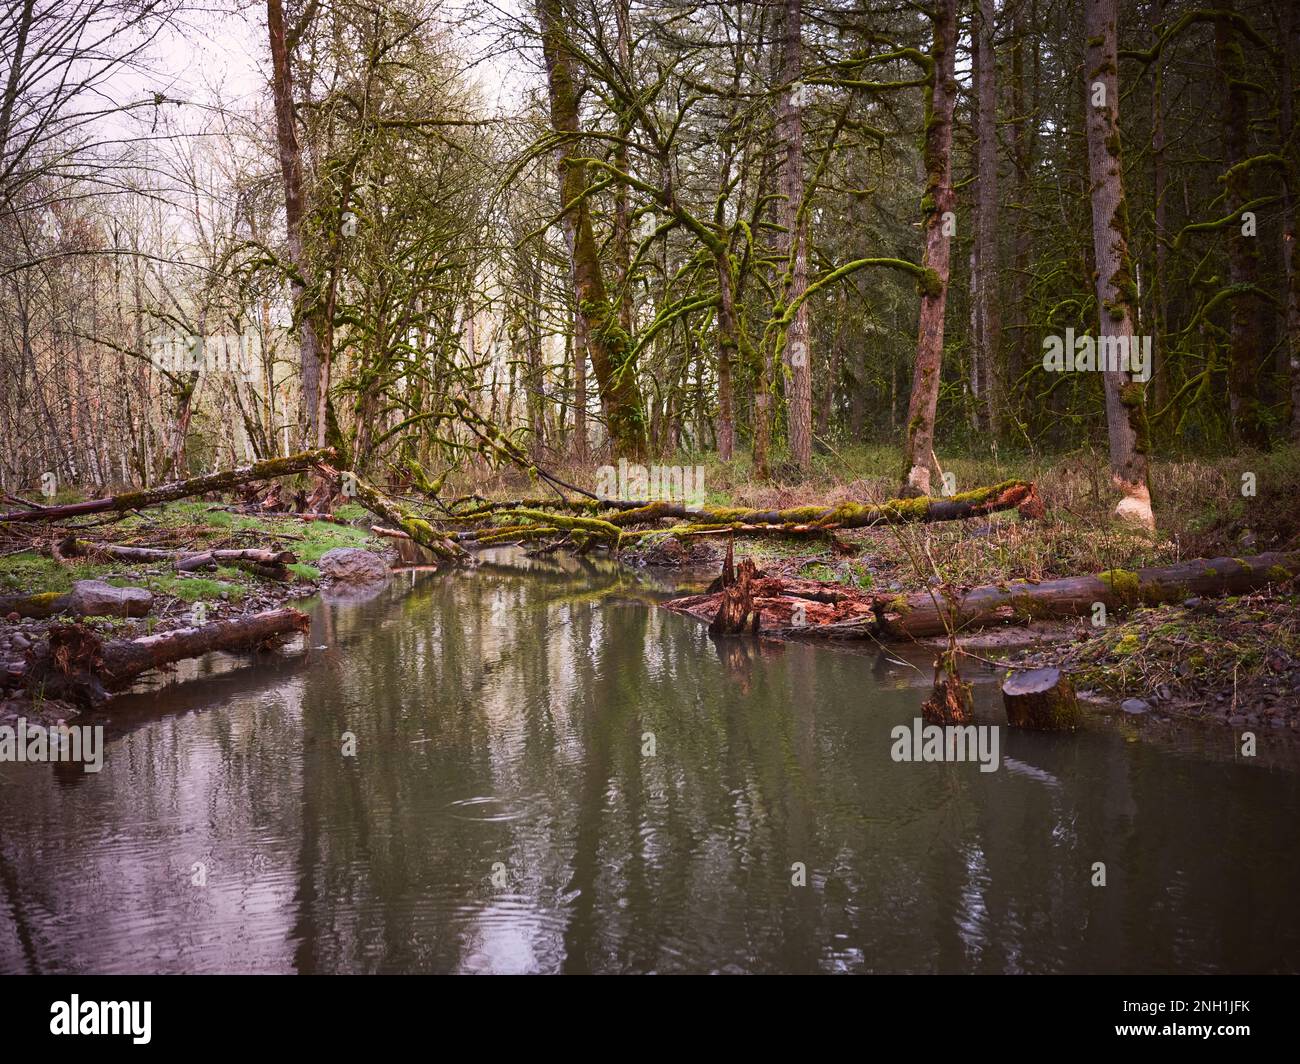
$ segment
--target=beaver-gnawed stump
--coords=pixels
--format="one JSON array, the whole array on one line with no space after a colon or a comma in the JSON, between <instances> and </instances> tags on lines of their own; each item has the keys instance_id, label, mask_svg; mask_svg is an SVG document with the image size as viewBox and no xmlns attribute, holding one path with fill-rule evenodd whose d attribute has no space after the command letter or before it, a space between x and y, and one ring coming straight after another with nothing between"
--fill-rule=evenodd
<instances>
[{"instance_id":1,"label":"beaver-gnawed stump","mask_svg":"<svg viewBox=\"0 0 1300 1064\"><path fill-rule=\"evenodd\" d=\"M1075 691L1069 679L1057 668L1043 668L1013 673L1003 684L1002 691L1009 726L1037 730L1071 730L1079 727L1082 717Z\"/></svg>"}]
</instances>

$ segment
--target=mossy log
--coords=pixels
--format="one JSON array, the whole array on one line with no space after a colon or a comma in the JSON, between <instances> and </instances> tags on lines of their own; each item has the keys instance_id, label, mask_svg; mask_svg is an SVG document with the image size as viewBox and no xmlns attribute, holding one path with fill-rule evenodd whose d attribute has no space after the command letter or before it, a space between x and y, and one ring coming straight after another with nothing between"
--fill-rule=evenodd
<instances>
[{"instance_id":1,"label":"mossy log","mask_svg":"<svg viewBox=\"0 0 1300 1064\"><path fill-rule=\"evenodd\" d=\"M291 633L309 630L309 616L294 609L279 609L188 628L178 629L140 638L103 641L93 632L77 624L51 625L45 642L30 650L22 680L29 691L46 697L64 699L92 707L106 700L110 692L124 689L145 672L182 659L196 657L214 651L233 651L260 647Z\"/></svg>"},{"instance_id":2,"label":"mossy log","mask_svg":"<svg viewBox=\"0 0 1300 1064\"><path fill-rule=\"evenodd\" d=\"M1058 668L1042 668L1013 673L1001 687L1009 726L1035 730L1072 730L1080 725L1082 716L1075 691L1069 679Z\"/></svg>"},{"instance_id":3,"label":"mossy log","mask_svg":"<svg viewBox=\"0 0 1300 1064\"><path fill-rule=\"evenodd\" d=\"M691 524L666 530L670 533L684 533L704 530L713 531L731 526L746 532L787 532L799 533L911 523L929 523L972 518L1017 508L1026 517L1042 516L1042 505L1033 482L1009 480L948 497L924 497L892 500L876 504L847 501L830 507L813 505L774 510L719 507L694 508L664 501L629 507L610 519L610 523L621 526L671 518Z\"/></svg>"},{"instance_id":4,"label":"mossy log","mask_svg":"<svg viewBox=\"0 0 1300 1064\"><path fill-rule=\"evenodd\" d=\"M350 471L346 476L346 493L388 525L405 533L414 541L445 560L458 562L468 558L467 552L427 520L409 510ZM329 476L342 482L345 475L321 462L319 467Z\"/></svg>"},{"instance_id":5,"label":"mossy log","mask_svg":"<svg viewBox=\"0 0 1300 1064\"><path fill-rule=\"evenodd\" d=\"M1038 619L1088 616L1098 601L1109 611L1178 602L1191 596L1217 596L1246 593L1291 580L1300 570L1300 552L1272 552L1249 558L1192 559L1169 566L1129 570L1115 569L1092 575L1063 578L1035 583L1019 581L956 592L937 590L900 596L877 596L876 634L897 638L938 636L951 628L957 632L1004 624L1025 624Z\"/></svg>"},{"instance_id":6,"label":"mossy log","mask_svg":"<svg viewBox=\"0 0 1300 1064\"><path fill-rule=\"evenodd\" d=\"M78 555L134 562L169 562L179 571L193 571L221 564L244 564L258 571L278 571L298 560L292 551L257 548L196 550L174 550L100 543L68 537L59 546L68 557Z\"/></svg>"},{"instance_id":7,"label":"mossy log","mask_svg":"<svg viewBox=\"0 0 1300 1064\"><path fill-rule=\"evenodd\" d=\"M1040 582L1017 581L965 590L946 588L908 594L861 591L831 583L770 578L756 580L753 591L754 608L760 612L764 634L786 637L907 639L933 637L999 625L1025 624L1037 619L1088 616L1099 601L1110 611L1180 601L1191 596L1215 596L1246 593L1292 580L1300 573L1300 552L1272 552L1248 558L1196 559L1169 566L1105 572ZM710 621L720 606L720 592L676 598L663 606Z\"/></svg>"},{"instance_id":8,"label":"mossy log","mask_svg":"<svg viewBox=\"0 0 1300 1064\"><path fill-rule=\"evenodd\" d=\"M336 452L331 448L320 448L281 458L268 459L246 466L139 490L82 502L0 513L0 521L7 522L59 521L88 514L137 510L212 492L227 491L249 482L276 478L303 472L335 458Z\"/></svg>"}]
</instances>

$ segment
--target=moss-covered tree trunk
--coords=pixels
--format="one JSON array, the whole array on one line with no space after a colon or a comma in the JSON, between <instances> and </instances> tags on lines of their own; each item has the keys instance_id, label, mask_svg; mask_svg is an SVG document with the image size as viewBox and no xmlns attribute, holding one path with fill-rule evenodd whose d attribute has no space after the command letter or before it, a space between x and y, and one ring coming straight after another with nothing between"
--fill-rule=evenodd
<instances>
[{"instance_id":1,"label":"moss-covered tree trunk","mask_svg":"<svg viewBox=\"0 0 1300 1064\"><path fill-rule=\"evenodd\" d=\"M733 456L735 441L735 423L732 373L739 353L739 326L735 297L735 278L729 255L725 248L716 254L716 269L719 288L719 298L717 332L717 346L718 412L716 433L718 454L722 461L730 461Z\"/></svg>"},{"instance_id":2,"label":"moss-covered tree trunk","mask_svg":"<svg viewBox=\"0 0 1300 1064\"><path fill-rule=\"evenodd\" d=\"M941 375L945 309L950 269L950 232L943 217L954 209L955 198L952 186L952 126L955 97L956 0L935 0L932 15L933 28L929 83L926 89L924 149L927 183L922 205L926 237L924 260L926 272L922 287L917 349L905 444L904 494L930 495L930 475L934 446L934 426Z\"/></svg>"},{"instance_id":3,"label":"moss-covered tree trunk","mask_svg":"<svg viewBox=\"0 0 1300 1064\"><path fill-rule=\"evenodd\" d=\"M570 256L576 315L580 317L615 453L634 457L643 456L646 446L644 410L631 356L631 339L619 322L617 309L608 296L586 196L586 166L571 157L580 150L580 100L562 0L538 0L537 5L548 83L552 128L563 137L556 149L560 189L561 221Z\"/></svg>"},{"instance_id":4,"label":"moss-covered tree trunk","mask_svg":"<svg viewBox=\"0 0 1300 1064\"><path fill-rule=\"evenodd\" d=\"M781 73L782 89L778 118L778 127L783 148L781 163L781 191L784 197L784 223L783 242L787 269L786 304L800 299L807 287L808 261L808 225L803 205L804 189L802 101L802 0L785 0L782 25ZM802 471L807 471L811 463L812 429L812 400L810 334L807 301L801 301L785 336L784 362L788 375L787 428L791 461Z\"/></svg>"},{"instance_id":5,"label":"moss-covered tree trunk","mask_svg":"<svg viewBox=\"0 0 1300 1064\"><path fill-rule=\"evenodd\" d=\"M1283 146L1283 220L1281 249L1286 281L1286 348L1290 406L1289 433L1292 440L1300 441L1300 241L1297 226L1298 201L1300 197L1300 131L1296 124L1294 108L1295 76L1300 28L1300 18L1294 5L1284 5L1282 16L1281 78L1278 110L1280 139Z\"/></svg>"},{"instance_id":6,"label":"moss-covered tree trunk","mask_svg":"<svg viewBox=\"0 0 1300 1064\"><path fill-rule=\"evenodd\" d=\"M998 285L998 220L997 97L996 54L994 48L994 0L979 0L973 26L977 64L977 167L978 177L975 287L977 291L976 312L979 318L979 359L983 408L980 412L984 426L995 436L1000 432L1001 387L1000 346L1001 325Z\"/></svg>"},{"instance_id":7,"label":"moss-covered tree trunk","mask_svg":"<svg viewBox=\"0 0 1300 1064\"><path fill-rule=\"evenodd\" d=\"M1249 128L1248 76L1243 52L1236 32L1232 0L1220 0L1215 8L1223 14L1215 19L1214 49L1215 65L1221 96L1224 158L1227 168L1224 178L1226 211L1237 218L1226 227L1229 243L1229 279L1233 288L1228 381L1230 409L1234 434L1244 444L1265 449L1269 442L1266 418L1259 398L1257 381L1260 369L1261 304L1257 289L1259 268L1258 237L1244 225L1240 214L1250 199Z\"/></svg>"},{"instance_id":8,"label":"moss-covered tree trunk","mask_svg":"<svg viewBox=\"0 0 1300 1064\"><path fill-rule=\"evenodd\" d=\"M1133 352L1136 291L1129 254L1127 209L1124 196L1118 115L1117 0L1085 0L1085 22L1088 35L1084 87L1097 299L1100 321L1098 350ZM1112 479L1123 496L1115 511L1119 519L1149 529L1155 529L1148 482L1146 410L1143 385L1120 365L1103 372Z\"/></svg>"},{"instance_id":9,"label":"moss-covered tree trunk","mask_svg":"<svg viewBox=\"0 0 1300 1064\"><path fill-rule=\"evenodd\" d=\"M267 0L267 17L272 63L272 88L276 118L277 145L284 192L288 255L294 272L290 279L294 317L300 324L301 408L306 417L308 446L322 447L325 442L325 425L319 418L321 397L321 362L311 315L304 311L304 302L308 269L302 233L305 204L303 172L294 111L292 74L290 62L294 42L286 37L282 0Z\"/></svg>"}]
</instances>

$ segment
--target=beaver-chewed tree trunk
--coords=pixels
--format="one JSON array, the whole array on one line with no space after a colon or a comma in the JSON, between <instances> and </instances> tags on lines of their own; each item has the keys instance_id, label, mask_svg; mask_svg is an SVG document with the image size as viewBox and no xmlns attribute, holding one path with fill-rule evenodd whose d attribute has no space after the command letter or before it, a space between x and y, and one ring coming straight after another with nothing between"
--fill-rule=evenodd
<instances>
[{"instance_id":1,"label":"beaver-chewed tree trunk","mask_svg":"<svg viewBox=\"0 0 1300 1064\"><path fill-rule=\"evenodd\" d=\"M974 723L973 696L970 685L961 680L956 664L955 657L951 652L946 652L935 660L934 686L931 696L922 704L922 717L927 723L941 725L962 725Z\"/></svg>"},{"instance_id":2,"label":"beaver-chewed tree trunk","mask_svg":"<svg viewBox=\"0 0 1300 1064\"><path fill-rule=\"evenodd\" d=\"M756 568L752 559L745 559L736 568L734 580L726 584L722 591L719 607L710 624L710 632L715 635L758 634L761 614L754 606L753 596Z\"/></svg>"},{"instance_id":3,"label":"beaver-chewed tree trunk","mask_svg":"<svg viewBox=\"0 0 1300 1064\"><path fill-rule=\"evenodd\" d=\"M1077 698L1071 682L1058 668L1042 668L1015 673L1003 683L1002 692L1009 725L1018 728L1049 731L1075 729L1081 724L1081 714Z\"/></svg>"}]
</instances>

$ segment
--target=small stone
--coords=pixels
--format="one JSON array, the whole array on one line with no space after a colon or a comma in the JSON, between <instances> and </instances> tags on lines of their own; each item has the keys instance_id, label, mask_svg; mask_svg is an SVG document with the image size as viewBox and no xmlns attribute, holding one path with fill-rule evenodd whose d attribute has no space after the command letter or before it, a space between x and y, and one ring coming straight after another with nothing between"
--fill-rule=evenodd
<instances>
[{"instance_id":1,"label":"small stone","mask_svg":"<svg viewBox=\"0 0 1300 1064\"><path fill-rule=\"evenodd\" d=\"M1151 710L1150 704L1141 699L1131 698L1124 700L1121 704L1121 708L1124 712L1135 715L1145 714Z\"/></svg>"}]
</instances>

